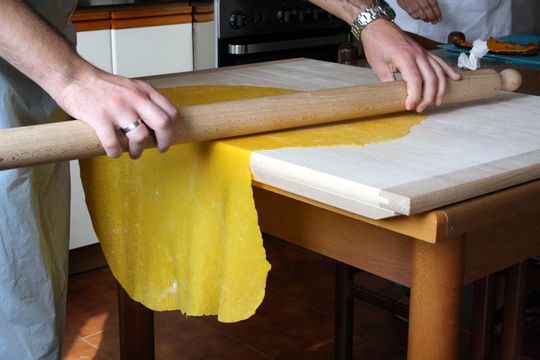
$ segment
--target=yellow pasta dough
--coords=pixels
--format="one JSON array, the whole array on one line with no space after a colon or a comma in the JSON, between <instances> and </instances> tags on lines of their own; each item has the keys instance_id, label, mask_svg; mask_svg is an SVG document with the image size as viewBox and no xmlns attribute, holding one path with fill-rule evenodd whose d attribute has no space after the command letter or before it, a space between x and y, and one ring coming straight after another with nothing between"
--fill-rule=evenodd
<instances>
[{"instance_id":1,"label":"yellow pasta dough","mask_svg":"<svg viewBox=\"0 0 540 360\"><path fill-rule=\"evenodd\" d=\"M252 194L249 161L251 150L306 146L359 145L388 140L406 135L411 126L419 123L424 117L416 114L400 114L333 125L269 133L220 141L176 145L163 155L154 150L146 150L141 160L133 161L125 155L118 159L100 157L81 161L81 174L92 221L111 269L117 279L131 297L153 310L179 310L188 315L217 315L220 321L232 323L252 316L263 299L267 274L270 268L265 255ZM282 94L292 90L239 86L192 86L159 90L178 106L182 106Z\"/></svg>"}]
</instances>

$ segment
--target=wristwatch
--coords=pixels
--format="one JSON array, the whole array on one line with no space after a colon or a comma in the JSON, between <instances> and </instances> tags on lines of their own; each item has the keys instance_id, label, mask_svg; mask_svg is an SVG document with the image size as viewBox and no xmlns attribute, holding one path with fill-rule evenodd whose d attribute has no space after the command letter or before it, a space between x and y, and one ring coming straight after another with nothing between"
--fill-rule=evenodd
<instances>
[{"instance_id":1,"label":"wristwatch","mask_svg":"<svg viewBox=\"0 0 540 360\"><path fill-rule=\"evenodd\" d=\"M393 22L396 16L395 12L386 1L382 0L374 0L371 6L367 8L358 15L354 21L352 25L351 30L352 33L359 41L361 33L365 27L376 19L383 18Z\"/></svg>"}]
</instances>

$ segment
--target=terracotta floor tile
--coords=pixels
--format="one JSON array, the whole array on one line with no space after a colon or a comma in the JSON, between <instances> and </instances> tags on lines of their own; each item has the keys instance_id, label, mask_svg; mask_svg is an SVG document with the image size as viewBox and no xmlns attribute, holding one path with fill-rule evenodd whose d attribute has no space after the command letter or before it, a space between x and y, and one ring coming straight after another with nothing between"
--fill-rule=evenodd
<instances>
[{"instance_id":1,"label":"terracotta floor tile","mask_svg":"<svg viewBox=\"0 0 540 360\"><path fill-rule=\"evenodd\" d=\"M81 339L73 338L71 339L65 339L64 344L63 356L63 360L88 360L96 358L97 349Z\"/></svg>"},{"instance_id":2,"label":"terracotta floor tile","mask_svg":"<svg viewBox=\"0 0 540 360\"><path fill-rule=\"evenodd\" d=\"M333 318L325 315L323 315L283 331L275 332L251 341L249 344L261 352L267 354L273 358L278 359L311 359L315 360L320 359L333 359Z\"/></svg>"},{"instance_id":3,"label":"terracotta floor tile","mask_svg":"<svg viewBox=\"0 0 540 360\"><path fill-rule=\"evenodd\" d=\"M334 262L276 239L265 238L265 244L273 269L270 274L266 298L258 311L251 319L233 324L218 323L215 317L187 318L176 312L155 313L156 359L208 360L325 359L333 359L333 332ZM95 359L110 360L119 358L116 282L107 268L70 277L64 355L63 359L73 360ZM407 323L398 320L389 312L355 300L354 341L355 359L376 359L387 360L402 359L406 358ZM364 272L356 274L356 283L390 297L397 298L405 290L393 283ZM540 360L540 320L533 319L526 327L523 347L526 358ZM530 269L528 278L529 288L538 290L540 286L540 267Z\"/></svg>"},{"instance_id":4,"label":"terracotta floor tile","mask_svg":"<svg viewBox=\"0 0 540 360\"><path fill-rule=\"evenodd\" d=\"M301 322L320 316L321 312L296 300L280 295L269 290L266 294L264 301L254 316L247 320L235 323L220 323L213 317L202 318L204 322L241 341L246 342L269 333L285 329L293 326Z\"/></svg>"},{"instance_id":5,"label":"terracotta floor tile","mask_svg":"<svg viewBox=\"0 0 540 360\"><path fill-rule=\"evenodd\" d=\"M334 329L333 327L334 321L333 317L324 315L284 331L274 333L260 338L250 343L250 345L262 352L268 354L273 358L286 360L293 359L333 360L334 348ZM384 340L373 339L360 341L359 337L355 336L353 346L355 359L381 359L385 360L402 359L406 359L406 352L397 346Z\"/></svg>"},{"instance_id":6,"label":"terracotta floor tile","mask_svg":"<svg viewBox=\"0 0 540 360\"><path fill-rule=\"evenodd\" d=\"M109 358L114 359L119 359L120 354L119 347L119 341L118 328L111 328L95 334L86 337L85 336L83 340L88 343L92 346L96 348L96 358L107 359Z\"/></svg>"},{"instance_id":7,"label":"terracotta floor tile","mask_svg":"<svg viewBox=\"0 0 540 360\"><path fill-rule=\"evenodd\" d=\"M387 311L370 304L365 303L357 300L354 306L354 331L355 337L359 342L366 341L372 342L378 339L386 339L386 341L400 347L406 348L408 323L398 319L391 313Z\"/></svg>"},{"instance_id":8,"label":"terracotta floor tile","mask_svg":"<svg viewBox=\"0 0 540 360\"><path fill-rule=\"evenodd\" d=\"M68 288L66 326L65 331L67 335L71 335L84 337L97 332L117 326L118 319L117 310L117 302L116 283L111 273L108 269L102 269L71 277Z\"/></svg>"},{"instance_id":9,"label":"terracotta floor tile","mask_svg":"<svg viewBox=\"0 0 540 360\"><path fill-rule=\"evenodd\" d=\"M101 303L96 303L93 308L88 306L81 306L68 300L65 332L69 335L84 337L109 328L117 327L118 321L117 305L116 301L109 301L105 300Z\"/></svg>"},{"instance_id":10,"label":"terracotta floor tile","mask_svg":"<svg viewBox=\"0 0 540 360\"><path fill-rule=\"evenodd\" d=\"M296 299L317 309L325 313L333 313L335 305L335 262L324 260L316 262L308 263L302 267L290 272L287 276L280 277L269 283L268 287L272 290L280 294Z\"/></svg>"},{"instance_id":11,"label":"terracotta floor tile","mask_svg":"<svg viewBox=\"0 0 540 360\"><path fill-rule=\"evenodd\" d=\"M268 260L272 266L272 268L269 274L269 284L271 284L273 280L285 276L285 277L309 264L319 262L326 258L322 256L296 246L279 239L272 237L268 235L264 235L264 244L266 251Z\"/></svg>"}]
</instances>

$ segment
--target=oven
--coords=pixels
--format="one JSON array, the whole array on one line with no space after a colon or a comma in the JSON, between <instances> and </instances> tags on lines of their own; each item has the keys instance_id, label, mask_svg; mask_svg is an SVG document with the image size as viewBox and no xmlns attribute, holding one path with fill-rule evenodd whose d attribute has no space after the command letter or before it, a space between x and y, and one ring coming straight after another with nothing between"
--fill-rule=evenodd
<instances>
[{"instance_id":1,"label":"oven","mask_svg":"<svg viewBox=\"0 0 540 360\"><path fill-rule=\"evenodd\" d=\"M219 67L299 57L304 57L335 62L337 61L339 45L346 42L349 28L344 22L305 0L215 0L216 17L217 61Z\"/></svg>"}]
</instances>

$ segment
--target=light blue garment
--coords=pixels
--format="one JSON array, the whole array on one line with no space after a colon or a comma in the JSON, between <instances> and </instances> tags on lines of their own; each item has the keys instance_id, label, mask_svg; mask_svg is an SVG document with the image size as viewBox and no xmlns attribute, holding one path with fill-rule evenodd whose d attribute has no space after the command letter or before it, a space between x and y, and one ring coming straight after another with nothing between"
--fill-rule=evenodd
<instances>
[{"instance_id":1,"label":"light blue garment","mask_svg":"<svg viewBox=\"0 0 540 360\"><path fill-rule=\"evenodd\" d=\"M60 359L65 313L65 301L67 285L67 267L69 220L69 168L67 162L15 170L0 171L0 360L19 360ZM0 128L4 128L44 123L66 118L51 98L39 87L0 58ZM73 41L74 33L69 23L69 17L75 5L75 0L34 0L25 2L49 23Z\"/></svg>"}]
</instances>

